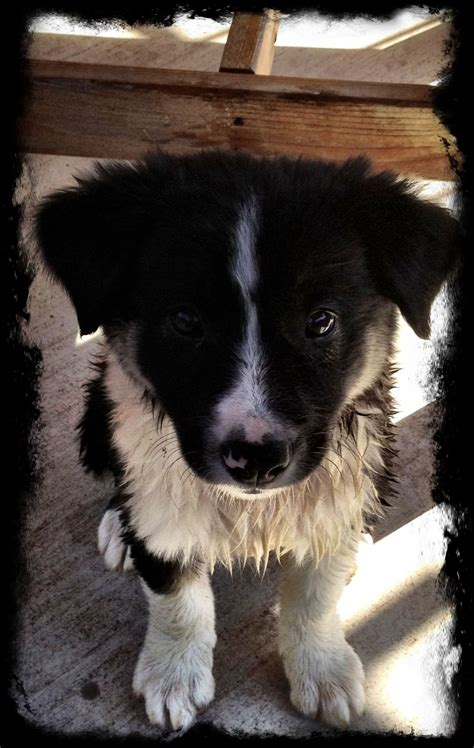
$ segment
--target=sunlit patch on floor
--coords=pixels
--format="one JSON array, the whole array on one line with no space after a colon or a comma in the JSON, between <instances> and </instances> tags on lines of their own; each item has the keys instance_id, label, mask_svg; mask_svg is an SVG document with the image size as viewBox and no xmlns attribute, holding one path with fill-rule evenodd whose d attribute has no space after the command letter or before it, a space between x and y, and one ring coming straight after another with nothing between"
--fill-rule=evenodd
<instances>
[{"instance_id":1,"label":"sunlit patch on floor","mask_svg":"<svg viewBox=\"0 0 474 748\"><path fill-rule=\"evenodd\" d=\"M367 679L368 707L381 723L385 721L404 725L404 730L414 729L415 734L448 734L452 723L452 711L449 701L449 662L452 657L449 631L452 618L450 604L436 584L444 561L446 542L443 531L450 525L449 514L444 508L436 506L374 544L368 537L361 545L356 573L345 589L338 607L338 611L349 639L361 653Z\"/></svg>"},{"instance_id":2,"label":"sunlit patch on floor","mask_svg":"<svg viewBox=\"0 0 474 748\"><path fill-rule=\"evenodd\" d=\"M355 626L370 616L373 609L383 605L402 591L408 579L414 580L437 576L444 560L446 543L443 530L448 526L448 518L445 511L440 507L434 507L428 511L375 543L365 534L359 550L357 571L349 585L345 589L339 604L339 614L347 627Z\"/></svg>"},{"instance_id":3,"label":"sunlit patch on floor","mask_svg":"<svg viewBox=\"0 0 474 748\"><path fill-rule=\"evenodd\" d=\"M378 664L380 669L381 701L388 703L404 722L412 727L415 733L429 735L449 734L452 730L452 717L447 696L449 681L445 660L450 648L450 631L451 617L447 610L439 610L422 625L415 630L410 638L401 642L394 658L382 659Z\"/></svg>"}]
</instances>

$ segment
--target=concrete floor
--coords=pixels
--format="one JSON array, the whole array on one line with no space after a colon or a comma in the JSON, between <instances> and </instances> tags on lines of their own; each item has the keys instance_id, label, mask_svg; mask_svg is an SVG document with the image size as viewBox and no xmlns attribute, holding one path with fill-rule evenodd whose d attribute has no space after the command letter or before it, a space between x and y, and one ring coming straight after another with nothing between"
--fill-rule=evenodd
<instances>
[{"instance_id":1,"label":"concrete floor","mask_svg":"<svg viewBox=\"0 0 474 748\"><path fill-rule=\"evenodd\" d=\"M38 272L31 290L29 335L43 350L41 459L44 473L32 503L25 532L30 586L23 602L17 649L17 675L22 686L14 693L20 712L33 722L67 735L89 730L119 736L133 733L153 737L160 732L148 724L142 702L134 699L131 688L133 670L145 629L145 604L137 578L116 575L106 570L96 550L96 528L111 491L110 482L98 482L80 469L73 431L83 405L80 385L88 375L88 362L98 339L77 340L76 318L66 295ZM400 415L398 434L401 461L400 499L374 533L374 540L362 544L358 571L345 591L339 607L350 641L362 659L367 677L367 712L351 726L354 730L384 733L394 731L424 735L449 734L453 724L447 689L454 656L449 644L451 611L436 582L444 557L443 529L449 520L439 508L432 508L430 495L432 406L420 383L429 368L432 344L418 341L407 325L401 325L400 358L404 366L398 389ZM288 687L276 650L276 637L278 566L272 563L264 580L249 568L231 578L223 569L217 569L212 580L216 598L218 641L215 654L216 699L201 719L235 734L260 735L267 733L301 738L323 728L295 713L288 699ZM86 159L38 156L28 158L18 196L25 208L24 247L34 261L29 221L30 212L38 197L72 181L71 174L90 164ZM442 325L436 326L435 335L442 335ZM442 297L436 310L443 311Z\"/></svg>"}]
</instances>

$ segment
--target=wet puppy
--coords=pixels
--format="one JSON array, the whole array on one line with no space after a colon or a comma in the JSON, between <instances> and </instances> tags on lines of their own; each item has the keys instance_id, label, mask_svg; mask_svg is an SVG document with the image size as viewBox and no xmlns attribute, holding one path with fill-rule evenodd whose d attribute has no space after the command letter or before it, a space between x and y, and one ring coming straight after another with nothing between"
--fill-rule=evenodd
<instances>
[{"instance_id":1,"label":"wet puppy","mask_svg":"<svg viewBox=\"0 0 474 748\"><path fill-rule=\"evenodd\" d=\"M45 200L37 213L37 235L47 268L66 289L76 309L82 335L103 328L105 341L96 374L88 386L86 408L79 426L83 464L99 475L108 470L115 476L116 492L99 527L99 547L109 568L138 570L149 605L148 629L134 676L134 691L144 697L149 720L163 726L187 727L213 697L214 607L210 576L216 562L230 566L235 558L252 558L264 568L273 550L283 566L278 644L296 708L306 715L342 726L364 709L363 669L359 658L345 640L335 608L352 568L360 532L390 494L393 449L390 421L391 361L398 309L419 336L428 338L431 303L457 260L457 223L445 210L416 198L411 185L389 172L373 174L367 160L358 157L339 165L321 161L263 158L213 151L187 157L154 155L139 163L97 166L95 172Z\"/></svg>"}]
</instances>

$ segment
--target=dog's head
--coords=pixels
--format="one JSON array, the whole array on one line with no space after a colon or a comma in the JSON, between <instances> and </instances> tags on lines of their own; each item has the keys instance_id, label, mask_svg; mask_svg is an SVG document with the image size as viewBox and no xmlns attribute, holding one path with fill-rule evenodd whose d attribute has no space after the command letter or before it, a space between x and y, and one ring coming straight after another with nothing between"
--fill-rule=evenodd
<instances>
[{"instance_id":1,"label":"dog's head","mask_svg":"<svg viewBox=\"0 0 474 748\"><path fill-rule=\"evenodd\" d=\"M199 477L249 493L286 486L307 476L321 461L334 426L343 409L377 381L388 361L398 308L419 337L428 337L431 303L455 263L458 247L458 224L445 210L416 198L410 185L390 173L372 174L365 158L352 159L341 165L307 160L263 159L213 152L191 157L155 156L138 165L99 166L91 177L78 180L78 186L52 195L39 209L37 223L39 243L48 268L68 291L76 310L82 335L101 327L129 373L151 391L176 427L183 456Z\"/></svg>"}]
</instances>

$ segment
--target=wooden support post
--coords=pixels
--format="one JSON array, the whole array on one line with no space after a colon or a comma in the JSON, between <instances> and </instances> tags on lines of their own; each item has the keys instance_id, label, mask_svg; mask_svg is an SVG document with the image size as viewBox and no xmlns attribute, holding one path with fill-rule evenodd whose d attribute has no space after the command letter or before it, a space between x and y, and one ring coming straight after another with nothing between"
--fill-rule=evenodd
<instances>
[{"instance_id":1,"label":"wooden support post","mask_svg":"<svg viewBox=\"0 0 474 748\"><path fill-rule=\"evenodd\" d=\"M278 30L280 17L278 12L270 9L257 13L236 12L234 16L224 50L220 67L220 72L234 72L269 75L271 71L274 54L274 45Z\"/></svg>"}]
</instances>

